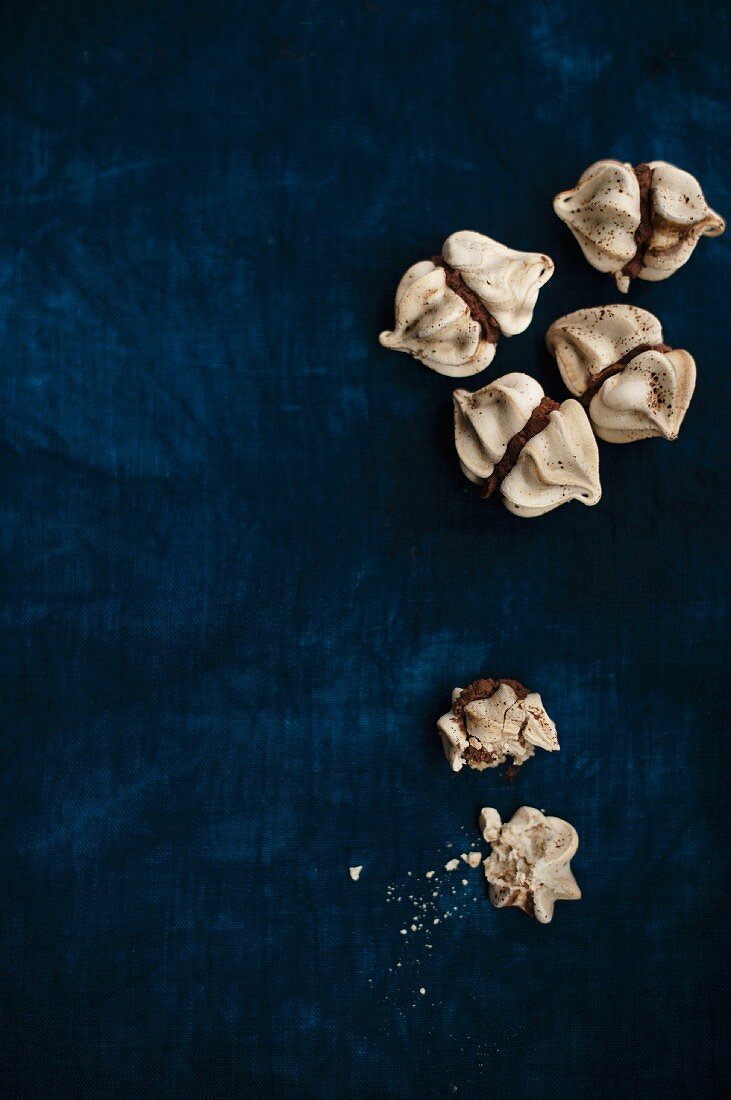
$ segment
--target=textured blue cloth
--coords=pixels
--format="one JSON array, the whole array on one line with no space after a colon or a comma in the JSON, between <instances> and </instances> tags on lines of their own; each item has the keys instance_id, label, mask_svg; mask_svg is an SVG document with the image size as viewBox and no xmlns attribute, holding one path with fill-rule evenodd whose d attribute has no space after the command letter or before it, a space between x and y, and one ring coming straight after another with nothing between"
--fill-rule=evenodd
<instances>
[{"instance_id":1,"label":"textured blue cloth","mask_svg":"<svg viewBox=\"0 0 731 1100\"><path fill-rule=\"evenodd\" d=\"M730 237L701 242L690 263L667 283L633 285L630 300L660 315L668 341L696 355L700 384L678 442L600 448L604 500L524 522L477 498L459 471L452 443L450 381L378 345L401 273L459 228L479 229L516 248L546 251L557 264L527 333L500 344L495 364L473 387L508 371L528 371L559 399L566 394L542 340L549 322L572 309L618 300L611 279L592 270L550 203L594 158L667 159L697 174L714 209L729 215L729 7L719 2L505 3L302 0L283 3L6 0L0 11L0 375L3 785L0 1091L11 1097L296 1097L412 1098L705 1097L724 1092L726 794L729 775L726 663ZM477 840L476 811L485 803L508 815L524 802L571 820L582 838L574 866L585 899L559 905L549 927L489 906L479 870L445 875L442 864ZM560 731L562 753L536 756L512 785L499 772L450 774L433 728L454 687L480 675L513 676L540 691ZM441 923L411 934L411 894Z\"/></svg>"}]
</instances>

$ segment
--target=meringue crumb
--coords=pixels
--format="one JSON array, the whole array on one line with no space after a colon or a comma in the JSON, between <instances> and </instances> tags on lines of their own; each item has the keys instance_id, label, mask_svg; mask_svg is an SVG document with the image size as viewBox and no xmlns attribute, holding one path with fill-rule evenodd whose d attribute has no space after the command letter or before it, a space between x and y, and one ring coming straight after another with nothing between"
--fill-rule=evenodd
<instances>
[{"instance_id":1,"label":"meringue crumb","mask_svg":"<svg viewBox=\"0 0 731 1100\"><path fill-rule=\"evenodd\" d=\"M429 879L433 878L435 875L435 871L432 870L427 872L426 873L425 878Z\"/></svg>"},{"instance_id":2,"label":"meringue crumb","mask_svg":"<svg viewBox=\"0 0 731 1100\"><path fill-rule=\"evenodd\" d=\"M362 869L362 865L358 866L354 866L349 868L349 872L350 876L353 881L358 881L360 877Z\"/></svg>"},{"instance_id":3,"label":"meringue crumb","mask_svg":"<svg viewBox=\"0 0 731 1100\"><path fill-rule=\"evenodd\" d=\"M454 858L445 863L445 870L449 872L456 870L459 865L459 859Z\"/></svg>"},{"instance_id":4,"label":"meringue crumb","mask_svg":"<svg viewBox=\"0 0 731 1100\"><path fill-rule=\"evenodd\" d=\"M462 853L460 858L472 868L476 868L482 862L482 854L477 851L472 851L468 853Z\"/></svg>"},{"instance_id":5,"label":"meringue crumb","mask_svg":"<svg viewBox=\"0 0 731 1100\"><path fill-rule=\"evenodd\" d=\"M401 929L400 932L401 935L407 935L407 930L405 929Z\"/></svg>"},{"instance_id":6,"label":"meringue crumb","mask_svg":"<svg viewBox=\"0 0 731 1100\"><path fill-rule=\"evenodd\" d=\"M467 886L468 884L468 880L466 879L462 879L461 881L463 886Z\"/></svg>"},{"instance_id":7,"label":"meringue crumb","mask_svg":"<svg viewBox=\"0 0 731 1100\"><path fill-rule=\"evenodd\" d=\"M419 988L419 992L421 995L425 995L426 991L424 987Z\"/></svg>"}]
</instances>

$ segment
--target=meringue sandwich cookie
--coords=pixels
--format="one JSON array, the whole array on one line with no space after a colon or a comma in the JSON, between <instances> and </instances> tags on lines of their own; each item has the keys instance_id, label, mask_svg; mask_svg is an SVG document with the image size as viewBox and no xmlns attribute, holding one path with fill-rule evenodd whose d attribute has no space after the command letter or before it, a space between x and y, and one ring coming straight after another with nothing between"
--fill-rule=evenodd
<instances>
[{"instance_id":1,"label":"meringue sandwich cookie","mask_svg":"<svg viewBox=\"0 0 731 1100\"><path fill-rule=\"evenodd\" d=\"M481 495L486 498L499 491L508 510L519 516L532 517L544 514L573 499L587 505L597 504L601 496L598 449L586 412L576 400L569 399L560 404L545 396L541 387L535 380L522 373L512 373L473 393L460 389L454 391L455 442L462 470L469 479L481 487Z\"/></svg>"},{"instance_id":2,"label":"meringue sandwich cookie","mask_svg":"<svg viewBox=\"0 0 731 1100\"><path fill-rule=\"evenodd\" d=\"M466 377L483 371L493 360L500 335L511 336L524 331L530 323L539 291L553 274L554 264L546 255L515 251L479 233L460 230L445 241L441 255L414 264L404 275L397 289L395 301L395 330L381 332L379 339L383 346L408 353L439 373L453 377Z\"/></svg>"},{"instance_id":3,"label":"meringue sandwich cookie","mask_svg":"<svg viewBox=\"0 0 731 1100\"><path fill-rule=\"evenodd\" d=\"M545 710L539 694L530 692L520 682L509 679L478 679L465 688L454 688L451 709L439 719L437 726L446 756L453 771L458 772L466 765L477 771L502 765L510 756L516 768L521 766L540 748L550 752L559 750L556 728Z\"/></svg>"},{"instance_id":4,"label":"meringue sandwich cookie","mask_svg":"<svg viewBox=\"0 0 731 1100\"><path fill-rule=\"evenodd\" d=\"M614 160L600 160L591 165L582 175L575 187L556 196L553 205L557 216L567 224L579 243L588 262L599 271L613 274L620 291L627 292L632 278L658 282L669 277L688 261L701 236L719 236L725 229L725 220L708 206L698 181L690 174L666 162L656 161L633 166Z\"/></svg>"},{"instance_id":5,"label":"meringue sandwich cookie","mask_svg":"<svg viewBox=\"0 0 731 1100\"><path fill-rule=\"evenodd\" d=\"M579 900L581 892L571 870L570 861L578 849L578 834L572 825L559 818L547 816L537 809L523 805L505 825L494 808L482 808L479 817L479 825L485 840L492 846L492 853L483 863L491 903L498 908L515 906L545 925L552 920L556 900Z\"/></svg>"},{"instance_id":6,"label":"meringue sandwich cookie","mask_svg":"<svg viewBox=\"0 0 731 1100\"><path fill-rule=\"evenodd\" d=\"M625 443L657 436L670 440L676 439L694 392L696 373L694 358L686 351L673 349L664 343L661 323L651 313L630 305L619 304L576 311L554 322L545 336L548 348L555 357L566 386L587 407L594 431L604 442Z\"/></svg>"}]
</instances>

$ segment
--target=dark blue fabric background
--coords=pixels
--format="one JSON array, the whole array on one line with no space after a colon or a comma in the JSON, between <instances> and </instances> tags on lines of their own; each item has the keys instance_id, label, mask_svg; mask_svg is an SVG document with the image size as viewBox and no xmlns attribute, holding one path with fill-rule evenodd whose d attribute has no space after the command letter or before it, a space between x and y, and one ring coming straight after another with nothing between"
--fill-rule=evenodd
<instances>
[{"instance_id":1,"label":"dark blue fabric background","mask_svg":"<svg viewBox=\"0 0 731 1100\"><path fill-rule=\"evenodd\" d=\"M422 2L4 2L0 16L0 524L5 597L2 612L2 1079L5 1095L29 1097L711 1097L724 1091L726 789L728 782L726 667L730 236L701 243L691 262L668 283L635 285L630 300L659 314L669 341L696 355L700 383L679 441L600 448L604 500L593 510L573 504L532 523L478 500L458 470L451 437L451 382L378 345L401 273L458 228L479 229L517 248L546 251L557 263L528 333L501 344L493 368L467 385L521 369L564 396L542 335L558 314L618 299L611 280L589 268L550 203L594 158L669 159L697 174L712 206L729 216L729 11L723 3ZM524 802L570 819L581 834L575 869L585 900L559 906L550 927L492 908L474 871L479 903L433 930L431 951L401 937L405 908L385 895L476 841L475 812L486 803L508 815ZM451 775L433 730L453 687L482 674L518 677L542 693L561 735L562 753L536 757L512 786L498 773Z\"/></svg>"}]
</instances>

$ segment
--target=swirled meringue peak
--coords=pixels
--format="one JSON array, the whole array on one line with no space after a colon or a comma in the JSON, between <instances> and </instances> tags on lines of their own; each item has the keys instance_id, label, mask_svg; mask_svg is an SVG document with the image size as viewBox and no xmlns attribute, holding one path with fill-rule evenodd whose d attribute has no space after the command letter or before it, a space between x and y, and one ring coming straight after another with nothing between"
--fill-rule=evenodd
<instances>
[{"instance_id":1,"label":"swirled meringue peak","mask_svg":"<svg viewBox=\"0 0 731 1100\"><path fill-rule=\"evenodd\" d=\"M675 440L694 393L696 374L695 362L688 352L671 348L664 343L660 321L649 312L625 303L576 311L554 322L549 329L546 338L548 349L555 357L565 384L587 408L594 431L604 442L625 443L652 437Z\"/></svg>"},{"instance_id":2,"label":"swirled meringue peak","mask_svg":"<svg viewBox=\"0 0 731 1100\"><path fill-rule=\"evenodd\" d=\"M419 262L408 269L398 286L395 301L395 329L381 333L379 339L383 346L408 353L439 373L453 377L465 377L481 372L492 362L500 335L511 336L524 331L530 323L539 291L553 274L554 264L546 255L515 251L479 233L460 230L445 241L441 256Z\"/></svg>"},{"instance_id":3,"label":"swirled meringue peak","mask_svg":"<svg viewBox=\"0 0 731 1100\"><path fill-rule=\"evenodd\" d=\"M666 162L654 161L634 166L614 160L600 160L591 165L582 175L575 187L556 195L553 205L557 216L567 224L579 243L588 262L598 270L614 275L619 290L627 293L632 277L655 282L668 278L688 261L701 236L719 236L725 229L725 220L708 206L698 181L690 174Z\"/></svg>"},{"instance_id":4,"label":"swirled meringue peak","mask_svg":"<svg viewBox=\"0 0 731 1100\"><path fill-rule=\"evenodd\" d=\"M571 870L570 863L578 848L578 834L572 825L559 818L547 816L537 809L523 805L504 825L497 810L491 807L482 808L479 817L479 825L485 839L491 846L492 852L483 865L492 904L496 907L517 907L543 924L551 922L556 900L577 900L581 898L581 891Z\"/></svg>"},{"instance_id":5,"label":"swirled meringue peak","mask_svg":"<svg viewBox=\"0 0 731 1100\"><path fill-rule=\"evenodd\" d=\"M517 681L506 679L478 679L465 688L454 688L451 708L439 721L437 726L449 764L455 773L466 765L477 770L497 767L511 757L514 765L519 767L534 754L536 746L547 751L559 751L556 729L545 709L539 694L530 692Z\"/></svg>"},{"instance_id":6,"label":"swirled meringue peak","mask_svg":"<svg viewBox=\"0 0 731 1100\"><path fill-rule=\"evenodd\" d=\"M480 486L482 497L489 497L499 490L505 505L514 514L526 517L539 516L574 498L588 505L597 504L601 496L597 445L586 413L577 401L570 399L560 404L545 396L538 382L524 374L514 373L503 377L473 393L459 389L453 393L455 417L455 443L462 470L469 479Z\"/></svg>"}]
</instances>

